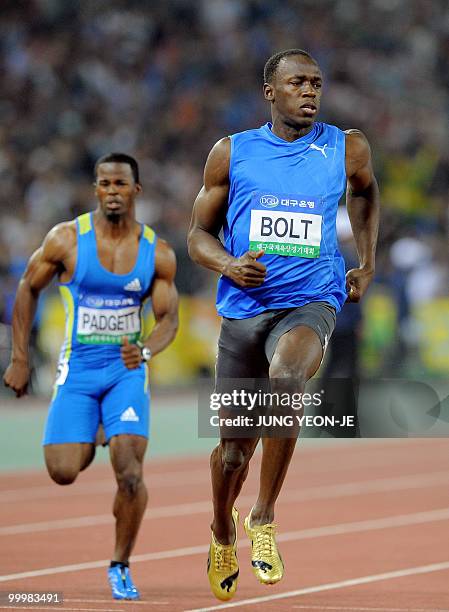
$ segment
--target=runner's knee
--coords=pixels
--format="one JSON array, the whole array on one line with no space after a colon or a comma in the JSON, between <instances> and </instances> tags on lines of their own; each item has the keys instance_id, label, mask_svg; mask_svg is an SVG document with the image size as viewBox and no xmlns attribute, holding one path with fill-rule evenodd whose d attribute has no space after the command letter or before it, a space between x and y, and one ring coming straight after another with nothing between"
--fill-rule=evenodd
<instances>
[{"instance_id":1,"label":"runner's knee","mask_svg":"<svg viewBox=\"0 0 449 612\"><path fill-rule=\"evenodd\" d=\"M140 473L133 471L124 471L126 472L116 474L117 482L119 491L128 497L132 498L136 496L140 487L142 483L142 477Z\"/></svg>"},{"instance_id":2,"label":"runner's knee","mask_svg":"<svg viewBox=\"0 0 449 612\"><path fill-rule=\"evenodd\" d=\"M74 469L69 467L55 466L47 466L48 472L53 481L60 485L67 485L72 484L75 480L79 472Z\"/></svg>"},{"instance_id":3,"label":"runner's knee","mask_svg":"<svg viewBox=\"0 0 449 612\"><path fill-rule=\"evenodd\" d=\"M277 361L270 365L269 374L271 389L278 386L283 386L294 384L295 387L302 386L307 382L308 377L307 369L300 365L295 364L294 366L290 364Z\"/></svg>"},{"instance_id":4,"label":"runner's knee","mask_svg":"<svg viewBox=\"0 0 449 612\"><path fill-rule=\"evenodd\" d=\"M223 473L230 473L238 471L247 466L250 456L249 449L234 442L226 442L222 447L222 455Z\"/></svg>"}]
</instances>

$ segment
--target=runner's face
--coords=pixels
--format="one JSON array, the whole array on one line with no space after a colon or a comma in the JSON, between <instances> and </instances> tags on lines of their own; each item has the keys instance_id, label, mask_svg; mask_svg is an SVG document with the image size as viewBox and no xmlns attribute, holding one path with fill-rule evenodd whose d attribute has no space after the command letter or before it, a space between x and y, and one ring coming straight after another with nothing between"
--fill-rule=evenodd
<instances>
[{"instance_id":1,"label":"runner's face","mask_svg":"<svg viewBox=\"0 0 449 612\"><path fill-rule=\"evenodd\" d=\"M95 193L98 199L102 213L111 221L117 221L123 216L127 214L133 206L136 195L141 191L141 186L134 181L132 170L129 164L109 162L100 164L97 169L97 175L95 185Z\"/></svg>"},{"instance_id":2,"label":"runner's face","mask_svg":"<svg viewBox=\"0 0 449 612\"><path fill-rule=\"evenodd\" d=\"M266 99L272 102L273 108L273 118L280 117L288 125L292 127L304 128L312 125L319 110L322 84L322 75L318 66L304 56L295 55L283 58L279 64L272 83L264 85L264 94Z\"/></svg>"}]
</instances>

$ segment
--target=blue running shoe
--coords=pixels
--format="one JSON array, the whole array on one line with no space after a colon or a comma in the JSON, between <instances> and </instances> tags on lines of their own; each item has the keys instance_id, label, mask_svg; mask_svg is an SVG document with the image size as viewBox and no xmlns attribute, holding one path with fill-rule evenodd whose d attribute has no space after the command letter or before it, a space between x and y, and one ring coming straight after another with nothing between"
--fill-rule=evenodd
<instances>
[{"instance_id":1,"label":"blue running shoe","mask_svg":"<svg viewBox=\"0 0 449 612\"><path fill-rule=\"evenodd\" d=\"M140 594L133 582L130 575L129 568L124 565L116 565L118 566L108 568L108 578L112 591L113 598L117 600L136 600L140 598Z\"/></svg>"}]
</instances>

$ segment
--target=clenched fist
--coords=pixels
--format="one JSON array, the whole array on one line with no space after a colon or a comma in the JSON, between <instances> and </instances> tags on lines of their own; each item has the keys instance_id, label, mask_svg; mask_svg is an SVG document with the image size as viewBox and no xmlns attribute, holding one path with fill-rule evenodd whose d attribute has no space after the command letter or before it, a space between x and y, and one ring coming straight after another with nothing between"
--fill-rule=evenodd
<instances>
[{"instance_id":1,"label":"clenched fist","mask_svg":"<svg viewBox=\"0 0 449 612\"><path fill-rule=\"evenodd\" d=\"M123 361L125 365L128 369L136 369L141 365L142 361L141 349L135 344L130 344L127 336L123 336L123 342L121 348L121 356Z\"/></svg>"},{"instance_id":2,"label":"clenched fist","mask_svg":"<svg viewBox=\"0 0 449 612\"><path fill-rule=\"evenodd\" d=\"M13 359L6 370L3 378L5 386L9 387L16 393L16 397L20 397L26 394L30 376L30 369L28 361L18 361Z\"/></svg>"},{"instance_id":3,"label":"clenched fist","mask_svg":"<svg viewBox=\"0 0 449 612\"><path fill-rule=\"evenodd\" d=\"M356 268L349 270L346 274L346 287L348 295L347 300L349 302L359 302L366 291L373 277L374 273L373 269Z\"/></svg>"},{"instance_id":4,"label":"clenched fist","mask_svg":"<svg viewBox=\"0 0 449 612\"><path fill-rule=\"evenodd\" d=\"M224 274L238 285L242 287L258 287L264 282L266 275L266 266L256 260L264 254L263 250L258 251L248 251L240 257L235 259L227 265Z\"/></svg>"}]
</instances>

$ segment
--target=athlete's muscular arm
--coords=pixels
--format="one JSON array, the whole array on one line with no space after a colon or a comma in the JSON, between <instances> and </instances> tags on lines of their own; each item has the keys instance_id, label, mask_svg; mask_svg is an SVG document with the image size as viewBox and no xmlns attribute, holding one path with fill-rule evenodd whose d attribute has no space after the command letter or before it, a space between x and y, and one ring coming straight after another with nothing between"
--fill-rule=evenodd
<instances>
[{"instance_id":1,"label":"athlete's muscular arm","mask_svg":"<svg viewBox=\"0 0 449 612\"><path fill-rule=\"evenodd\" d=\"M365 136L359 130L347 130L346 135L346 167L347 181L346 204L357 248L360 263L360 267L346 272L346 283L348 291L348 301L357 302L361 299L373 277L375 268L375 254L377 241L379 221L379 191L376 179L373 173L370 148Z\"/></svg>"},{"instance_id":2,"label":"athlete's muscular arm","mask_svg":"<svg viewBox=\"0 0 449 612\"><path fill-rule=\"evenodd\" d=\"M155 277L151 289L152 309L155 317L156 323L150 335L143 344L150 348L152 355L159 353L172 342L176 334L178 326L178 295L174 281L176 270L176 259L173 250L164 240L158 239L155 255ZM138 368L142 361L140 348L125 341L121 349L121 353L125 366L129 369Z\"/></svg>"},{"instance_id":3,"label":"athlete's muscular arm","mask_svg":"<svg viewBox=\"0 0 449 612\"><path fill-rule=\"evenodd\" d=\"M29 340L40 292L49 284L55 275L64 271L64 262L70 249L76 244L76 230L67 222L54 227L47 235L41 247L31 256L26 269L19 283L14 306L12 324L12 348L11 361L4 375L4 384L14 390L18 398L26 393L30 374L29 355Z\"/></svg>"},{"instance_id":4,"label":"athlete's muscular arm","mask_svg":"<svg viewBox=\"0 0 449 612\"><path fill-rule=\"evenodd\" d=\"M195 201L188 236L188 244L189 254L193 261L210 269L226 276L242 287L256 287L263 283L266 273L266 267L256 259L263 255L263 251L254 252L249 251L239 258L232 257L224 248L218 237L226 215L229 191L230 139L226 137L216 143L209 154L204 171L204 184Z\"/></svg>"}]
</instances>

